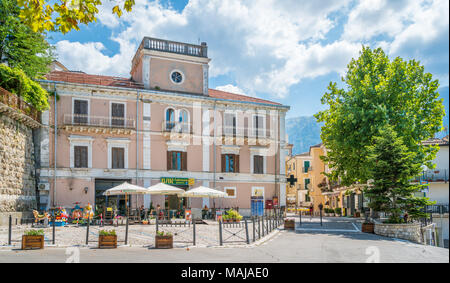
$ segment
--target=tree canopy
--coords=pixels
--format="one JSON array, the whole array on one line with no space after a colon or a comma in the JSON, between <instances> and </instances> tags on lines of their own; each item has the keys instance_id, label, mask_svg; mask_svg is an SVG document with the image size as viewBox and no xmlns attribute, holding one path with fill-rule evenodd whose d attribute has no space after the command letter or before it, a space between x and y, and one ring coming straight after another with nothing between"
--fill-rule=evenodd
<instances>
[{"instance_id":1,"label":"tree canopy","mask_svg":"<svg viewBox=\"0 0 450 283\"><path fill-rule=\"evenodd\" d=\"M45 38L45 34L32 31L30 27L21 22L19 16L20 10L16 0L0 0L0 63L6 63L13 68L20 68L29 77L33 79L40 78L49 71L48 67L54 58L53 49Z\"/></svg>"},{"instance_id":2,"label":"tree canopy","mask_svg":"<svg viewBox=\"0 0 450 283\"><path fill-rule=\"evenodd\" d=\"M442 122L444 115L444 107L437 91L439 85L437 80L433 80L432 75L424 71L424 67L416 60L405 61L399 57L391 61L381 48L373 50L363 46L359 58L351 60L347 67L347 74L342 78L345 88L339 88L336 82L331 82L321 101L330 108L314 115L319 122L324 122L321 133L321 138L328 151L326 156L322 157L332 170L328 177L334 180L341 179L343 185L349 185L356 182L366 183L371 177L368 147L373 144L373 137L378 136L381 130L390 126L402 140L409 152L415 152L414 159L414 164L433 166L430 162L435 156L438 148L434 146L422 146L421 142L434 136L434 134L442 129Z\"/></svg>"},{"instance_id":3,"label":"tree canopy","mask_svg":"<svg viewBox=\"0 0 450 283\"><path fill-rule=\"evenodd\" d=\"M79 30L79 24L88 24L97 20L96 16L99 12L98 7L103 4L101 0L17 0L20 7L20 17L24 23L28 25L34 32L53 31L58 31L64 34L73 29ZM112 13L120 17L124 10L130 12L135 3L135 0L125 0L121 1L115 0L107 0L114 2L123 2L123 5L116 4L112 9Z\"/></svg>"}]
</instances>

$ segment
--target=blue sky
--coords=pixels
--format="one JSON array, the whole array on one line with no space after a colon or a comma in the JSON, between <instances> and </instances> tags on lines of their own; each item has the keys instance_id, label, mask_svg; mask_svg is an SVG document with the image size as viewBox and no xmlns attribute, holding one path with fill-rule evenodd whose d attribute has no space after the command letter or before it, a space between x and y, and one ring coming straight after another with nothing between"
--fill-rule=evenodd
<instances>
[{"instance_id":1,"label":"blue sky","mask_svg":"<svg viewBox=\"0 0 450 283\"><path fill-rule=\"evenodd\" d=\"M320 99L330 81L339 81L350 59L357 56L362 44L374 47L382 47L391 58L399 56L405 59L418 59L433 76L439 80L442 87L448 87L449 67L449 0L368 0L364 1L350 0L285 0L281 1L271 0L203 0L159 1L137 0L132 13L126 13L119 19L110 13L114 2L104 0L100 12L98 22L64 35L56 33L50 35L49 41L56 46L59 61L72 70L80 70L89 73L128 77L131 60L143 36L149 36L197 44L200 40L208 43L208 55L212 59L210 69L210 87L276 101L291 106L288 117L309 116L322 109Z\"/></svg>"}]
</instances>

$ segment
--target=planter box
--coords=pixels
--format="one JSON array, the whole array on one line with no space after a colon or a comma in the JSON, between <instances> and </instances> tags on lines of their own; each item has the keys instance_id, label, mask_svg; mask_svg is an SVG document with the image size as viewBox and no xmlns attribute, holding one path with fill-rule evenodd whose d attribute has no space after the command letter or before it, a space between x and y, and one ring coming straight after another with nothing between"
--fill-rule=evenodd
<instances>
[{"instance_id":1,"label":"planter box","mask_svg":"<svg viewBox=\"0 0 450 283\"><path fill-rule=\"evenodd\" d=\"M284 220L284 229L287 230L295 230L295 220Z\"/></svg>"},{"instance_id":2,"label":"planter box","mask_svg":"<svg viewBox=\"0 0 450 283\"><path fill-rule=\"evenodd\" d=\"M374 233L374 229L375 225L374 223L363 223L362 226L362 232L367 233Z\"/></svg>"},{"instance_id":3,"label":"planter box","mask_svg":"<svg viewBox=\"0 0 450 283\"><path fill-rule=\"evenodd\" d=\"M98 242L98 248L117 248L117 235L99 235Z\"/></svg>"},{"instance_id":4,"label":"planter box","mask_svg":"<svg viewBox=\"0 0 450 283\"><path fill-rule=\"evenodd\" d=\"M160 236L156 235L155 238L155 248L160 249L172 249L173 247L173 236Z\"/></svg>"},{"instance_id":5,"label":"planter box","mask_svg":"<svg viewBox=\"0 0 450 283\"><path fill-rule=\"evenodd\" d=\"M33 249L43 249L44 247L44 235L32 236L23 235L22 238L22 250Z\"/></svg>"}]
</instances>

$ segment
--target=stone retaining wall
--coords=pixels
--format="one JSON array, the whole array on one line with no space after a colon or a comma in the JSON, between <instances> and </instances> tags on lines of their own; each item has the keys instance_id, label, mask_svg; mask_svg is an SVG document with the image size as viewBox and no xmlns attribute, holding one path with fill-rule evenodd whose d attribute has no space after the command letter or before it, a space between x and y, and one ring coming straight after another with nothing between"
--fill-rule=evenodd
<instances>
[{"instance_id":1,"label":"stone retaining wall","mask_svg":"<svg viewBox=\"0 0 450 283\"><path fill-rule=\"evenodd\" d=\"M2 223L5 217L11 213L24 212L29 212L36 207L35 165L34 160L34 149L32 128L29 127L3 113L0 116L0 217L0 225L5 225L8 223Z\"/></svg>"},{"instance_id":2,"label":"stone retaining wall","mask_svg":"<svg viewBox=\"0 0 450 283\"><path fill-rule=\"evenodd\" d=\"M420 224L394 224L376 223L375 225L374 232L375 234L388 237L403 239L418 243L422 243L421 229Z\"/></svg>"}]
</instances>

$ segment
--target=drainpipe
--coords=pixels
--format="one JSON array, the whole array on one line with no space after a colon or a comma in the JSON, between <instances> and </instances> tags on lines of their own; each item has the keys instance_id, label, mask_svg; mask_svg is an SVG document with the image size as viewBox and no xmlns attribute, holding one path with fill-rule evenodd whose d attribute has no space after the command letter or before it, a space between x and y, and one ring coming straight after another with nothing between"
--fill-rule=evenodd
<instances>
[{"instance_id":1,"label":"drainpipe","mask_svg":"<svg viewBox=\"0 0 450 283\"><path fill-rule=\"evenodd\" d=\"M54 180L53 197L52 204L55 208L56 204L56 199L57 193L56 186L57 176L56 178L57 162L57 96L56 83L54 83Z\"/></svg>"},{"instance_id":2,"label":"drainpipe","mask_svg":"<svg viewBox=\"0 0 450 283\"><path fill-rule=\"evenodd\" d=\"M137 91L136 108L136 185L138 185L138 177L139 159L139 91ZM136 195L136 209L138 206L138 202L137 204L138 198Z\"/></svg>"},{"instance_id":3,"label":"drainpipe","mask_svg":"<svg viewBox=\"0 0 450 283\"><path fill-rule=\"evenodd\" d=\"M213 143L213 156L214 160L213 165L213 188L216 189L216 101L214 101L214 122L214 126Z\"/></svg>"}]
</instances>

